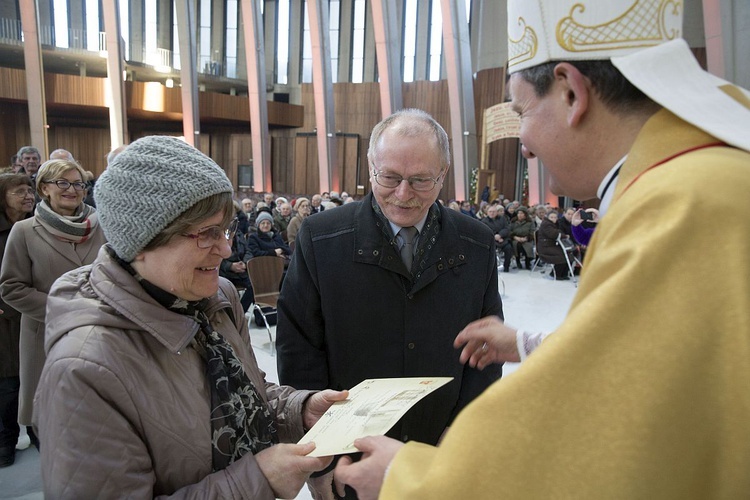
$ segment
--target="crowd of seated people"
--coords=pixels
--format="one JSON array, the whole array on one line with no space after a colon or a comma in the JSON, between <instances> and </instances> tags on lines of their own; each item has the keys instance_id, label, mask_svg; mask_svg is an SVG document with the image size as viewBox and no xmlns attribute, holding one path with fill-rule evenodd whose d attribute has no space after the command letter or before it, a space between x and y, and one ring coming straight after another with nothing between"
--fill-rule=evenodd
<instances>
[{"instance_id":1,"label":"crowd of seated people","mask_svg":"<svg viewBox=\"0 0 750 500\"><path fill-rule=\"evenodd\" d=\"M506 273L512 269L511 260L515 259L514 268L531 270L535 259L540 258L544 262L553 265L555 279L562 280L570 279L568 266L557 240L559 234L568 248L573 246L572 255L582 262L586 247L598 219L598 211L592 208L584 209L570 207L561 211L547 203L526 207L516 200L511 200L500 195L491 201L482 200L476 208L470 201L448 200L447 206L468 216L480 219L492 230L496 238L499 267ZM572 260L575 274L579 272L578 265Z\"/></svg>"}]
</instances>

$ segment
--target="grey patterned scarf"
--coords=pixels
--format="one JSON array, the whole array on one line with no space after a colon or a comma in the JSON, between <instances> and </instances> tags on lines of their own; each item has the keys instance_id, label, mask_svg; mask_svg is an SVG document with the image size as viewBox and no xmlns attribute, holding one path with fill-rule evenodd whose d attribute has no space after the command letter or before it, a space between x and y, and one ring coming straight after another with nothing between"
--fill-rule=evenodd
<instances>
[{"instance_id":1,"label":"grey patterned scarf","mask_svg":"<svg viewBox=\"0 0 750 500\"><path fill-rule=\"evenodd\" d=\"M201 326L194 339L196 348L206 362L206 372L211 392L212 459L214 472L223 469L248 452L255 454L278 442L275 425L268 406L245 372L231 345L211 325L205 309L209 299L191 302L177 297L141 277L132 266L115 255L115 259L136 278L147 293L168 310L191 317ZM234 322L234 317L231 310L227 313Z\"/></svg>"}]
</instances>

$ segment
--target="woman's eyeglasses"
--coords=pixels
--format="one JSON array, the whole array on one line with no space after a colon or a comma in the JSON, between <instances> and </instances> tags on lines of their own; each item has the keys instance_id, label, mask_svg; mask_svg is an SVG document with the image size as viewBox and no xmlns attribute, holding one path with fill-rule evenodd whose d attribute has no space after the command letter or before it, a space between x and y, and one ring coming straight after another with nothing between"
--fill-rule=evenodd
<instances>
[{"instance_id":1,"label":"woman's eyeglasses","mask_svg":"<svg viewBox=\"0 0 750 500\"><path fill-rule=\"evenodd\" d=\"M48 184L54 184L62 190L68 190L72 185L75 191L82 191L86 188L86 184L83 182L70 182L66 180L62 180L47 181L43 181L43 183Z\"/></svg>"},{"instance_id":2,"label":"woman's eyeglasses","mask_svg":"<svg viewBox=\"0 0 750 500\"><path fill-rule=\"evenodd\" d=\"M24 198L28 196L35 196L35 191L31 188L30 188L23 190L19 190L11 192L9 193L12 195L20 198Z\"/></svg>"},{"instance_id":3,"label":"woman's eyeglasses","mask_svg":"<svg viewBox=\"0 0 750 500\"><path fill-rule=\"evenodd\" d=\"M196 240L198 248L207 249L212 247L223 238L227 241L231 241L233 239L238 227L238 219L233 219L227 228L223 228L217 225L200 229L197 233L191 234L182 234L182 236Z\"/></svg>"}]
</instances>

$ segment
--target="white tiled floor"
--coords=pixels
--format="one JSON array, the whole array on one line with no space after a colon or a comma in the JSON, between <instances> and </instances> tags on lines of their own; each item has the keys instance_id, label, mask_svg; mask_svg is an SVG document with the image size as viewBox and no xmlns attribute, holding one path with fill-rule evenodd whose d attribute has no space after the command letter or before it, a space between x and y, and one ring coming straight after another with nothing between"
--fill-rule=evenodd
<instances>
[{"instance_id":1,"label":"white tiled floor","mask_svg":"<svg viewBox=\"0 0 750 500\"><path fill-rule=\"evenodd\" d=\"M502 293L504 284L505 291L502 297L506 321L509 325L523 328L529 331L550 331L561 323L572 301L576 288L572 281L555 282L542 275L538 269L534 272L513 270L509 273L500 273L501 282L500 289ZM43 498L39 466L39 455L33 447L17 453L17 463L10 467L0 469L0 498L35 500ZM271 353L269 340L265 328L258 328L251 322L251 339L259 365L266 372L268 381L278 381L275 356ZM304 488L297 498L307 500L312 498ZM510 373L517 368L517 364L508 364L503 372ZM271 328L275 338L275 328Z\"/></svg>"}]
</instances>

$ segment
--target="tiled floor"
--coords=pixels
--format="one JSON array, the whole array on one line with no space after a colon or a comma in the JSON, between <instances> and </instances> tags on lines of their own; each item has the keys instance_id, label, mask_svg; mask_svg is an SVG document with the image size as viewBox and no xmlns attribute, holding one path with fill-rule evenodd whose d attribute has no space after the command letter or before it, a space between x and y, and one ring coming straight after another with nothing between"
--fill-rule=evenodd
<instances>
[{"instance_id":1,"label":"tiled floor","mask_svg":"<svg viewBox=\"0 0 750 500\"><path fill-rule=\"evenodd\" d=\"M509 273L500 273L500 291L504 289L503 300L506 322L512 326L521 327L529 331L548 331L554 329L563 319L570 305L575 292L575 284L570 281L555 282L549 279L537 270L534 272L513 270ZM0 498L34 500L43 499L41 480L39 472L39 453L32 447L17 453L16 463L10 467L0 469ZM251 339L260 367L266 372L268 380L277 381L276 358L271 354L270 343L265 329L256 328L251 322ZM304 488L297 498L307 500L311 498ZM510 364L505 367L505 373L513 372L518 365Z\"/></svg>"}]
</instances>

